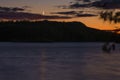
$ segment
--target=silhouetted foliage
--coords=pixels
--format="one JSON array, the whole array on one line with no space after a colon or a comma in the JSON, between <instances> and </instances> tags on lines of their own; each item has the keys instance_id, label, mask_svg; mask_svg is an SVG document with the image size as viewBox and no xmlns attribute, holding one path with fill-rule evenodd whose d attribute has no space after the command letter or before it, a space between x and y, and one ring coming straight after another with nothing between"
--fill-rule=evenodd
<instances>
[{"instance_id":1,"label":"silhouetted foliage","mask_svg":"<svg viewBox=\"0 0 120 80\"><path fill-rule=\"evenodd\" d=\"M27 21L7 22L0 22L0 41L12 41L29 42L66 42L79 41L77 42L84 41L88 42L93 41L115 41L113 40L119 41L120 39L119 35L108 31L104 31L91 28L85 26L83 23L79 22L62 22L48 21L44 20L46 21L31 22Z\"/></svg>"},{"instance_id":2,"label":"silhouetted foliage","mask_svg":"<svg viewBox=\"0 0 120 80\"><path fill-rule=\"evenodd\" d=\"M100 13L100 18L104 20L104 21L108 21L116 23L119 23L120 21L120 12L107 11L103 12Z\"/></svg>"}]
</instances>

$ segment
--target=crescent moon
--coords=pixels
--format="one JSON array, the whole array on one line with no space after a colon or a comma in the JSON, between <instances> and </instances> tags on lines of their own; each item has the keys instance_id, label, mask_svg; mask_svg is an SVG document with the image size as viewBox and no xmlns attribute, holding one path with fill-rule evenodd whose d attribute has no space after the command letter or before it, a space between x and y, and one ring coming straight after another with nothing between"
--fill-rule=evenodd
<instances>
[{"instance_id":1,"label":"crescent moon","mask_svg":"<svg viewBox=\"0 0 120 80\"><path fill-rule=\"evenodd\" d=\"M45 12L43 10L42 15L45 15Z\"/></svg>"}]
</instances>

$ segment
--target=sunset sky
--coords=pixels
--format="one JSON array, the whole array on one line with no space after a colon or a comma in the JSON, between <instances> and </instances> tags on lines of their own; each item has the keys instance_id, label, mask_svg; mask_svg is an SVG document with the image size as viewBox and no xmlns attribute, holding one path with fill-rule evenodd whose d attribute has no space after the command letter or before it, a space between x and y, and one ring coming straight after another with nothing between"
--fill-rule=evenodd
<instances>
[{"instance_id":1,"label":"sunset sky","mask_svg":"<svg viewBox=\"0 0 120 80\"><path fill-rule=\"evenodd\" d=\"M110 22L105 22L101 19L100 19L98 15L99 15L100 11L111 10L117 10L117 12L120 8L120 0L0 0L0 19L27 19L34 20L32 19L42 20L46 19L50 20L59 21L79 21L85 23L87 26L99 29L112 29L116 28L113 26L119 26L120 24L116 24L112 23L110 25Z\"/></svg>"}]
</instances>

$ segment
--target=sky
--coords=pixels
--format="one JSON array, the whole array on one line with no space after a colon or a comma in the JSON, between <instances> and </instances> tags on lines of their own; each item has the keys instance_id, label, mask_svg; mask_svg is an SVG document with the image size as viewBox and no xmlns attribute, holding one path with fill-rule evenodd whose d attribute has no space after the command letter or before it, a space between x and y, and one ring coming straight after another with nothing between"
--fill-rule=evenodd
<instances>
[{"instance_id":1,"label":"sky","mask_svg":"<svg viewBox=\"0 0 120 80\"><path fill-rule=\"evenodd\" d=\"M93 28L102 29L106 30L109 29L115 29L115 26L120 26L120 24L117 24L111 23L108 21L106 21L106 22L99 18L99 15L101 11L119 11L120 7L120 0L0 0L0 19L9 19L7 20L13 19L20 20L24 19L33 20L45 20L43 19L58 21L78 21L82 22L86 25Z\"/></svg>"},{"instance_id":2,"label":"sky","mask_svg":"<svg viewBox=\"0 0 120 80\"><path fill-rule=\"evenodd\" d=\"M59 11L60 9L61 11L60 7L59 10L58 9L56 6L61 5L63 5L69 3L70 0L0 0L0 5L4 7L21 7L26 6L31 7L28 9L32 11L30 12L37 13L42 13L42 11L45 11L47 13L51 12L55 10L56 11L57 9Z\"/></svg>"}]
</instances>

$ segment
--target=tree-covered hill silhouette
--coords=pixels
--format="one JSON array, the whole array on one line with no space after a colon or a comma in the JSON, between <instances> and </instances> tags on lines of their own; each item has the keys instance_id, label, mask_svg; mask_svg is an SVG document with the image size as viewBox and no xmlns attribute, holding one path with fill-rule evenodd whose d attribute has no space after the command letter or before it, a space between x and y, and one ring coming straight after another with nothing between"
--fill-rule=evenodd
<instances>
[{"instance_id":1,"label":"tree-covered hill silhouette","mask_svg":"<svg viewBox=\"0 0 120 80\"><path fill-rule=\"evenodd\" d=\"M24 21L11 22L13 21L5 22L0 22L0 41L15 41L22 42L86 42L103 41L120 41L120 35L118 34L106 31L99 30L87 27L87 26L80 22L60 22L50 21L44 20L46 21L38 21L34 22Z\"/></svg>"}]
</instances>

